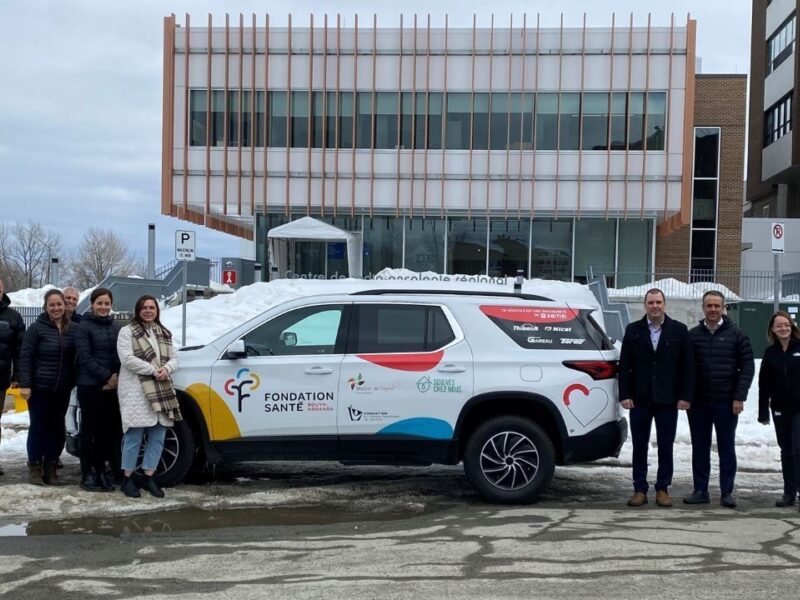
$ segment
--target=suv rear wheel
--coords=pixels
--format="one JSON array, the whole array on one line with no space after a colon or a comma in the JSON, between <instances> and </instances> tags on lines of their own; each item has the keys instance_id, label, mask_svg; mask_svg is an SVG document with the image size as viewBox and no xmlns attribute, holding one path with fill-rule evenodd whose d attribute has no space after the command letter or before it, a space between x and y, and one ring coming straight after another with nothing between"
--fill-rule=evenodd
<instances>
[{"instance_id":1,"label":"suv rear wheel","mask_svg":"<svg viewBox=\"0 0 800 600\"><path fill-rule=\"evenodd\" d=\"M466 474L481 496L489 502L512 504L528 503L534 501L538 495L551 482L555 465L555 451L550 438L541 427L529 419L513 414L490 419L478 426L468 439L463 459Z\"/></svg>"}]
</instances>

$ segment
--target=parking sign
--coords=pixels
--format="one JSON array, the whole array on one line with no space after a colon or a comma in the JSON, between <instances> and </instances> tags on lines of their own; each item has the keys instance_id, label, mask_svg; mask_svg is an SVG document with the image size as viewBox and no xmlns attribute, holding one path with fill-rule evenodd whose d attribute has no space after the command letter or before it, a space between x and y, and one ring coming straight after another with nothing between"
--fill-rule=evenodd
<instances>
[{"instance_id":1,"label":"parking sign","mask_svg":"<svg viewBox=\"0 0 800 600\"><path fill-rule=\"evenodd\" d=\"M785 228L783 222L773 222L771 229L771 250L773 254L783 254L785 247Z\"/></svg>"},{"instance_id":2,"label":"parking sign","mask_svg":"<svg viewBox=\"0 0 800 600\"><path fill-rule=\"evenodd\" d=\"M193 261L197 258L195 254L196 242L195 231L176 231L175 236L175 254L176 260L183 261Z\"/></svg>"}]
</instances>

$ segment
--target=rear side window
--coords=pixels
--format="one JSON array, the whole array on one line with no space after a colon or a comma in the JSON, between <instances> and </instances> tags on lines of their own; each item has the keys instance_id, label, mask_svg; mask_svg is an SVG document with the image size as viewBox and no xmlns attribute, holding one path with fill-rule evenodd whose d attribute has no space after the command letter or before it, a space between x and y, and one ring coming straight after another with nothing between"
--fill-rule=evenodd
<instances>
[{"instance_id":1,"label":"rear side window","mask_svg":"<svg viewBox=\"0 0 800 600\"><path fill-rule=\"evenodd\" d=\"M588 314L592 311L573 309L562 307L537 307L482 305L479 310L519 346L526 349L543 349L560 350L564 349L587 350L603 349L604 345L601 334L595 330L588 320Z\"/></svg>"},{"instance_id":2,"label":"rear side window","mask_svg":"<svg viewBox=\"0 0 800 600\"><path fill-rule=\"evenodd\" d=\"M421 352L431 351L441 348L454 340L455 335L441 307L420 305L378 304L362 304L355 306L351 332L348 343L348 353L376 353Z\"/></svg>"}]
</instances>

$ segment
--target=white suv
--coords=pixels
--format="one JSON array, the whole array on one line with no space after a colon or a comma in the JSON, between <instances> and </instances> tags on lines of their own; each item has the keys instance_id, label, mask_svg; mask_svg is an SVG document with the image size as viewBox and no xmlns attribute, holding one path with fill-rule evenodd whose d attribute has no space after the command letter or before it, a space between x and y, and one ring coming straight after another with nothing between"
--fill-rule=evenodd
<instances>
[{"instance_id":1,"label":"white suv","mask_svg":"<svg viewBox=\"0 0 800 600\"><path fill-rule=\"evenodd\" d=\"M380 289L355 293L300 298L272 308L206 346L181 350L175 382L185 418L169 437L159 478L166 485L179 482L194 465L256 460L337 460L347 463L392 464L456 464L463 460L466 474L482 497L492 502L515 503L531 502L551 481L555 465L593 460L617 454L627 434L627 424L618 407L616 381L617 351L591 316L592 309L525 294Z\"/></svg>"}]
</instances>

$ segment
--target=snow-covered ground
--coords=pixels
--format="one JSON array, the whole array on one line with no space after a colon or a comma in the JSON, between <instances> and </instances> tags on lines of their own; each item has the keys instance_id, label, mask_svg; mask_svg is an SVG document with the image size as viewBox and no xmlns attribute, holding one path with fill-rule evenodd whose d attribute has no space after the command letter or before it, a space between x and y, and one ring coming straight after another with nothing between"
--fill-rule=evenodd
<instances>
[{"instance_id":1,"label":"snow-covered ground","mask_svg":"<svg viewBox=\"0 0 800 600\"><path fill-rule=\"evenodd\" d=\"M363 501L364 486L352 484L296 486L270 482L253 487L247 485L181 486L169 491L166 499L158 501L148 497L133 501L116 494L93 494L80 491L77 485L77 460L65 455L67 485L58 488L31 486L24 483L28 414L6 413L1 420L0 464L8 472L0 481L0 521L52 518L71 516L120 514L193 506L205 509L250 506L269 506L329 502L332 498L347 503ZM191 345L208 343L234 326L251 318L271 306L300 296L317 295L373 288L480 289L495 291L512 289L513 281L460 281L460 277L386 269L374 280L284 280L250 285L233 293L187 304L187 342ZM757 388L752 386L745 411L739 422L737 451L740 471L748 473L748 485L779 494L779 453L772 428L757 424ZM441 490L442 498L452 494L452 488L468 489L458 469L433 467L428 469L407 469L411 474L405 479L377 484L377 494L403 502L421 492L423 498L442 476ZM629 440L623 448L619 458L602 461L601 465L571 467L558 470L563 480L594 481L599 489L629 488L631 449ZM527 279L522 292L564 299L572 303L596 306L596 300L586 287L578 284ZM675 450L676 480L691 481L691 449L687 417L682 413L679 420ZM180 337L181 307L163 310L164 324ZM15 298L14 304L40 304L45 289L24 291L22 303ZM339 466L304 467L338 472ZM651 452L651 463L656 460L654 448Z\"/></svg>"}]
</instances>

